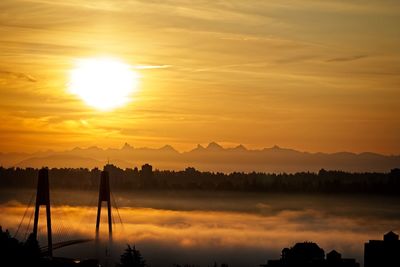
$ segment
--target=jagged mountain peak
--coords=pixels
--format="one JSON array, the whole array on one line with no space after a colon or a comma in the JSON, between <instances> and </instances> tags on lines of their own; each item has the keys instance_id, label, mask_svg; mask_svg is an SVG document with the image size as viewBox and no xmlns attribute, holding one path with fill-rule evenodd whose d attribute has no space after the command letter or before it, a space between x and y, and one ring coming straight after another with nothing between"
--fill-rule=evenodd
<instances>
[{"instance_id":1,"label":"jagged mountain peak","mask_svg":"<svg viewBox=\"0 0 400 267\"><path fill-rule=\"evenodd\" d=\"M193 149L188 152L194 152L205 151L205 147L200 144L197 144L196 148Z\"/></svg>"},{"instance_id":2,"label":"jagged mountain peak","mask_svg":"<svg viewBox=\"0 0 400 267\"><path fill-rule=\"evenodd\" d=\"M288 148L284 148L277 145L275 145L269 148L264 148L263 151L281 152L296 152L300 153L299 151L292 149Z\"/></svg>"},{"instance_id":3,"label":"jagged mountain peak","mask_svg":"<svg viewBox=\"0 0 400 267\"><path fill-rule=\"evenodd\" d=\"M159 149L159 150L166 151L174 152L178 152L175 148L170 145L164 145L164 146Z\"/></svg>"},{"instance_id":4,"label":"jagged mountain peak","mask_svg":"<svg viewBox=\"0 0 400 267\"><path fill-rule=\"evenodd\" d=\"M243 145L241 144L237 146L234 148L236 150L247 151L247 148Z\"/></svg>"},{"instance_id":5,"label":"jagged mountain peak","mask_svg":"<svg viewBox=\"0 0 400 267\"><path fill-rule=\"evenodd\" d=\"M223 150L224 148L222 146L215 142L210 142L212 143L209 143L207 147L206 148L206 149L211 150Z\"/></svg>"},{"instance_id":6,"label":"jagged mountain peak","mask_svg":"<svg viewBox=\"0 0 400 267\"><path fill-rule=\"evenodd\" d=\"M124 150L133 149L133 146L129 145L126 141L125 143L121 149Z\"/></svg>"}]
</instances>

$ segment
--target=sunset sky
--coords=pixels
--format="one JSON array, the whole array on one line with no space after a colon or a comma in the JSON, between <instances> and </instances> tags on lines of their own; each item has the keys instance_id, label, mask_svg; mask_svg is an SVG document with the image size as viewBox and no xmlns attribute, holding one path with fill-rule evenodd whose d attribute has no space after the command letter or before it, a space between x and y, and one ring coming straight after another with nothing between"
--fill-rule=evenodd
<instances>
[{"instance_id":1,"label":"sunset sky","mask_svg":"<svg viewBox=\"0 0 400 267\"><path fill-rule=\"evenodd\" d=\"M181 151L192 149L197 143L204 144L215 141L226 146L242 144L250 148L259 148L277 145L311 152L370 151L388 154L400 154L400 0L340 0L201 1L181 0L169 1L129 0L104 1L52 0L0 0L0 152L33 152L46 149L63 150L78 146L121 147L126 141L134 146L160 147L168 143ZM128 103L111 110L102 110L90 106L68 90L70 75L78 60L99 57L118 58L137 73L137 88Z\"/></svg>"}]
</instances>

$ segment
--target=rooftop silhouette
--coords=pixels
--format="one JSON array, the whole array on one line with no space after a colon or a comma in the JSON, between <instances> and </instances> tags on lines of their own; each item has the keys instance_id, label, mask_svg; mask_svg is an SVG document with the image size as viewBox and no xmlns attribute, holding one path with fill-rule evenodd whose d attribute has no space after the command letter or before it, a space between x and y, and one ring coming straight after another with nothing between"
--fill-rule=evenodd
<instances>
[{"instance_id":1,"label":"rooftop silhouette","mask_svg":"<svg viewBox=\"0 0 400 267\"><path fill-rule=\"evenodd\" d=\"M365 243L364 250L364 266L367 267L382 267L380 266L391 267L400 266L400 244L399 235L391 231L384 235L383 240L371 240L367 243Z\"/></svg>"},{"instance_id":2,"label":"rooftop silhouette","mask_svg":"<svg viewBox=\"0 0 400 267\"><path fill-rule=\"evenodd\" d=\"M359 264L353 259L346 259L342 258L341 254L334 250L328 253L325 259L325 253L323 249L319 247L316 243L310 242L305 242L301 243L296 243L293 247L289 248L284 248L282 251L281 258L277 260L268 260L267 265L259 265L265 267L359 267Z\"/></svg>"}]
</instances>

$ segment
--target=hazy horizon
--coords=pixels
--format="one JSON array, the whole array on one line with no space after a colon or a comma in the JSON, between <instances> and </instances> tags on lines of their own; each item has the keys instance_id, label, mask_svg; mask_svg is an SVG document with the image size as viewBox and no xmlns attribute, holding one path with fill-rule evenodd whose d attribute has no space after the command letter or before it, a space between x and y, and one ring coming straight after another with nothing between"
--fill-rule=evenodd
<instances>
[{"instance_id":1,"label":"hazy horizon","mask_svg":"<svg viewBox=\"0 0 400 267\"><path fill-rule=\"evenodd\" d=\"M251 149L241 145L224 147L214 141L206 145L198 145L187 151L178 151L173 146L167 145L156 148L135 147L126 143L118 148L109 148L105 149L94 146L83 148L76 147L65 151L46 151L34 153L0 153L0 166L7 167L32 167L39 168L45 166L52 168L101 168L108 162L122 168L128 168L139 167L146 163L153 165L155 169L164 170L182 170L188 167L193 167L201 171L226 172L271 172L276 173L285 172L289 173L300 172L317 172L321 169L338 170L353 172L387 172L400 166L400 155L383 155L370 152L356 153L346 152L326 153L318 152L314 153L294 150L289 148L282 148L276 145L272 147L259 149Z\"/></svg>"},{"instance_id":2,"label":"hazy horizon","mask_svg":"<svg viewBox=\"0 0 400 267\"><path fill-rule=\"evenodd\" d=\"M110 147L99 145L94 144L89 146L72 146L68 148L50 149L43 148L38 150L29 151L21 151L9 150L11 151L4 150L0 152L4 154L22 153L31 154L38 154L48 152L65 152L72 151L78 149L86 150L89 149L112 150L118 150L122 149L127 146L131 147L131 148L140 150L147 149L151 150L172 149L179 153L185 153L190 152L200 147L202 148L206 148L212 144L216 144L225 150L230 149L235 149L240 148L245 150L254 151L258 151L268 149L274 149L293 150L298 152L316 154L320 153L327 154L346 153L357 154L370 153L382 155L387 156L396 156L400 155L400 151L397 153L381 153L377 151L367 150L356 151L344 150L327 150L323 151L319 150L304 150L298 149L294 147L284 147L277 144L268 145L264 146L249 146L243 143L230 143L222 142L210 141L203 143L193 143L192 146L188 146L188 148L182 149L178 149L173 145L166 143L162 145L154 146L149 145L147 146L135 146L135 143L124 142L119 146L110 146Z\"/></svg>"}]
</instances>

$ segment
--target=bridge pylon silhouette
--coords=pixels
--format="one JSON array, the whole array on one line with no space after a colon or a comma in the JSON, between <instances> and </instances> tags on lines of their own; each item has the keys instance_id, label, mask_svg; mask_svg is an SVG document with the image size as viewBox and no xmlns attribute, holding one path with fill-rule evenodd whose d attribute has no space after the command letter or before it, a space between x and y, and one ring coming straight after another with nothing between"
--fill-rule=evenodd
<instances>
[{"instance_id":1,"label":"bridge pylon silhouette","mask_svg":"<svg viewBox=\"0 0 400 267\"><path fill-rule=\"evenodd\" d=\"M39 170L36 197L35 210L34 219L33 234L37 240L38 226L39 214L40 206L45 206L46 208L47 230L48 244L48 256L53 257L52 231L51 220L50 201L49 186L48 168L43 168Z\"/></svg>"},{"instance_id":2,"label":"bridge pylon silhouette","mask_svg":"<svg viewBox=\"0 0 400 267\"><path fill-rule=\"evenodd\" d=\"M107 203L108 217L108 226L110 236L112 233L112 213L111 215L112 210L111 207L110 192L109 175L108 171L101 171L101 176L99 192L98 207L96 225L96 233L99 233L100 219L102 204L103 201Z\"/></svg>"}]
</instances>

